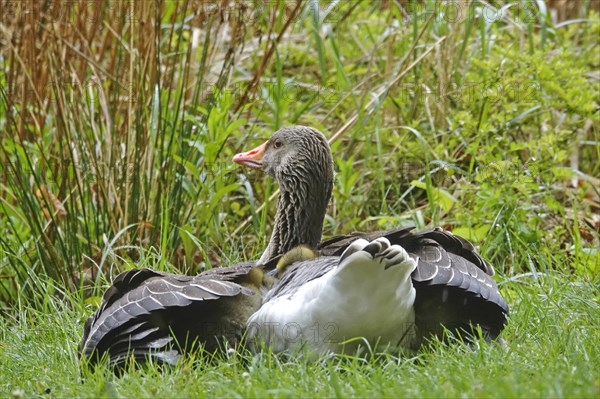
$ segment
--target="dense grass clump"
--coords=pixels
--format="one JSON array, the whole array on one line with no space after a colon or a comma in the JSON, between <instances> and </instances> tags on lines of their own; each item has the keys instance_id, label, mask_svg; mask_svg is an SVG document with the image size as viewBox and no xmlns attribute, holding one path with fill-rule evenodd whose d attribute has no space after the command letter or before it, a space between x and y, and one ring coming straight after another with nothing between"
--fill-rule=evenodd
<instances>
[{"instance_id":1,"label":"dense grass clump","mask_svg":"<svg viewBox=\"0 0 600 399\"><path fill-rule=\"evenodd\" d=\"M71 2L0 2L0 216L0 396L260 396L453 396L590 397L599 395L600 283L600 154L599 3L594 1L516 1L509 6L498 2L399 1L395 2L294 2L133 1ZM268 240L274 209L275 184L262 175L239 170L229 162L235 152L254 147L280 127L292 124L314 125L330 138L336 165L336 183L325 226L325 235L390 228L402 225L441 226L474 241L496 268L497 279L512 311L502 345L433 345L429 351L399 357L375 354L366 358L330 358L317 362L235 352L210 362L200 354L171 369L134 369L118 380L105 369L81 375L76 350L85 317L94 311L104 290L119 271L141 266L193 274L210 267L258 257Z\"/></svg>"}]
</instances>

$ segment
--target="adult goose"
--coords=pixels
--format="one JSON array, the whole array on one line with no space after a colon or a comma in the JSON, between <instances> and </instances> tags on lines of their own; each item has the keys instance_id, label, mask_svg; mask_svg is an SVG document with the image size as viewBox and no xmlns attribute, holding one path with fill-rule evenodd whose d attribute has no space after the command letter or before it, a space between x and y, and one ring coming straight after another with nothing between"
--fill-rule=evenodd
<instances>
[{"instance_id":1,"label":"adult goose","mask_svg":"<svg viewBox=\"0 0 600 399\"><path fill-rule=\"evenodd\" d=\"M262 305L248 320L248 337L259 339L278 352L302 346L317 353L351 351L366 340L369 345L417 347L431 336L445 337L445 331L452 331L465 338L470 338L474 328L480 330L486 338L496 339L506 323L508 307L492 277L493 267L475 252L474 246L464 239L438 228L414 233L411 228L333 238L319 244L323 220L333 187L333 162L328 142L320 132L308 127L295 126L279 130L266 142L253 150L235 156L232 161L245 166L261 169L279 182L281 192L271 239L259 263L303 244L316 249L316 258L293 263L284 261L286 267L278 267L275 285L263 294ZM352 340L358 336L364 340Z\"/></svg>"},{"instance_id":2,"label":"adult goose","mask_svg":"<svg viewBox=\"0 0 600 399\"><path fill-rule=\"evenodd\" d=\"M112 365L120 365L130 356L140 359L150 356L161 362L174 363L182 353L199 344L208 350L217 350L224 340L235 346L245 332L255 342L262 341L278 352L303 345L316 352L339 352L353 348L346 340L361 336L371 344L416 347L431 335L442 336L446 328L467 335L473 326L479 328L490 338L496 338L506 322L508 309L492 278L493 268L478 255L466 240L437 229L414 233L409 227L392 231L337 237L319 243L326 209L331 196L334 174L331 152L324 136L313 128L297 126L279 130L264 144L254 150L236 155L232 161L246 166L260 168L277 180L281 188L271 240L259 261L210 270L194 277L166 274L145 269L128 271L118 276L104 296L100 309L86 321L80 351L93 365L101 356L109 356Z\"/></svg>"}]
</instances>

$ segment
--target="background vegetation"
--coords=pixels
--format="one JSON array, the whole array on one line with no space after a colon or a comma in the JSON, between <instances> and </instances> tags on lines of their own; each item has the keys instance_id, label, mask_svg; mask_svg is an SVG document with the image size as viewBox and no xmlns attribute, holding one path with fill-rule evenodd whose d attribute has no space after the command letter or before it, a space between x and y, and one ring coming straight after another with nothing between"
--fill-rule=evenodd
<instances>
[{"instance_id":1,"label":"background vegetation","mask_svg":"<svg viewBox=\"0 0 600 399\"><path fill-rule=\"evenodd\" d=\"M218 1L0 1L0 231L0 396L105 396L452 396L590 397L599 395L600 284L600 111L599 1L525 1L505 2L308 1L228 2ZM327 236L358 230L366 231L410 224L420 228L439 224L478 243L481 253L494 264L502 291L511 306L511 321L504 334L506 345L485 345L472 352L459 345L436 345L429 351L404 357L376 356L367 360L331 358L316 363L234 353L212 361L198 357L170 370L133 370L122 379L113 379L106 370L80 376L76 348L85 318L94 311L111 278L124 269L143 266L187 273L258 257L269 238L276 186L263 176L231 165L231 155L259 144L281 126L306 123L323 131L331 140L338 177L324 232Z\"/></svg>"}]
</instances>

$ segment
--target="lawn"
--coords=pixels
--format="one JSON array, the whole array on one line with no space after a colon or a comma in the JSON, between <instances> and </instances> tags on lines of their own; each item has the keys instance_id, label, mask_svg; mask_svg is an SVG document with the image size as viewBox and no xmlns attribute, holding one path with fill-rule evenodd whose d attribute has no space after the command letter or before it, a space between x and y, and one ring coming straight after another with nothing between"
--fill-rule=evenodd
<instances>
[{"instance_id":1,"label":"lawn","mask_svg":"<svg viewBox=\"0 0 600 399\"><path fill-rule=\"evenodd\" d=\"M44 2L0 2L0 241L0 397L528 397L600 397L600 153L600 1L520 1L511 2L384 1L298 2L134 1L74 2L55 0ZM131 367L119 378L103 366L94 371L82 369L77 350L85 318L97 309L102 294L118 272L140 266L187 274L261 256L271 230L278 186L270 179L232 164L233 154L256 147L279 127L302 123L318 128L330 139L336 167L335 187L324 225L324 236L413 225L419 228L439 226L470 239L496 268L495 278L510 307L510 319L499 343L436 343L415 353L381 354L375 348L361 356L328 357L314 361L265 353L230 352L213 357L199 353L172 367Z\"/></svg>"}]
</instances>

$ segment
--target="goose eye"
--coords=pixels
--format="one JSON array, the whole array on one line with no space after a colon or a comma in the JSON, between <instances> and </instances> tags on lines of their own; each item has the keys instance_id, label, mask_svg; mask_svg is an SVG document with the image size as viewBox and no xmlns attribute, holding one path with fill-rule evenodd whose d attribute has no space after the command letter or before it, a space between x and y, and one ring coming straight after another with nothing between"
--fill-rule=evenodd
<instances>
[{"instance_id":1,"label":"goose eye","mask_svg":"<svg viewBox=\"0 0 600 399\"><path fill-rule=\"evenodd\" d=\"M275 140L273 143L273 147L276 149L278 149L282 147L283 146L283 142L280 140Z\"/></svg>"}]
</instances>

